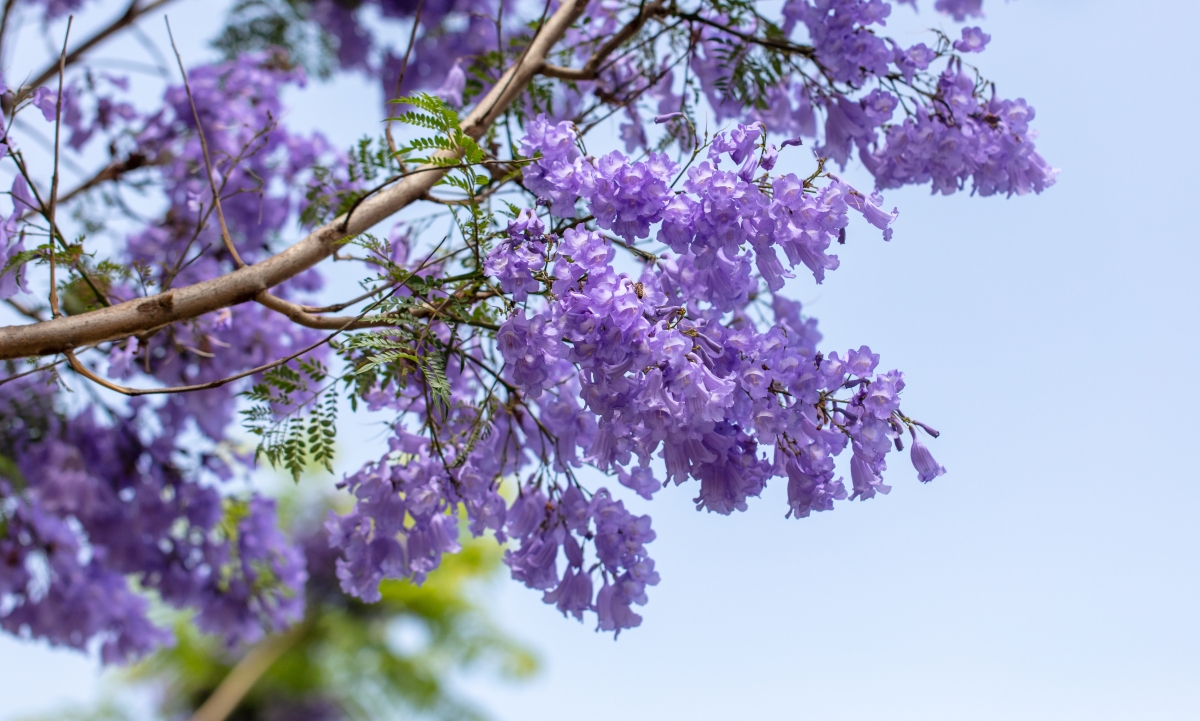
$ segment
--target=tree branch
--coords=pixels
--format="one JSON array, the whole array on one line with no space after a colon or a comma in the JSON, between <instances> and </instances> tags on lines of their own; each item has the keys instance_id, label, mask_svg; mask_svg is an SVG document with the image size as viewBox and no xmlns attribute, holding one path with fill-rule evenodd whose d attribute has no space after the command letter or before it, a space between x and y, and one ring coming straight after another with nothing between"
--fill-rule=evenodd
<instances>
[{"instance_id":1,"label":"tree branch","mask_svg":"<svg viewBox=\"0 0 1200 721\"><path fill-rule=\"evenodd\" d=\"M132 0L124 13L107 26L90 37L64 57L64 66L71 66L92 49L123 29L130 26L142 16L169 3L174 0L156 0L143 7L139 7L140 0ZM5 109L14 107L22 100L56 74L60 64L56 62L48 66L29 83L25 84L4 98Z\"/></svg>"},{"instance_id":2,"label":"tree branch","mask_svg":"<svg viewBox=\"0 0 1200 721\"><path fill-rule=\"evenodd\" d=\"M254 299L262 305L286 316L293 322L299 325L316 329L335 329L350 330L391 326L387 315L371 317L325 316L314 314L305 307L278 297L265 291ZM420 307L405 311L404 316L415 318L423 318L436 315L440 310L427 303ZM492 292L485 291L472 296L469 302L477 302L495 296Z\"/></svg>"},{"instance_id":3,"label":"tree branch","mask_svg":"<svg viewBox=\"0 0 1200 721\"><path fill-rule=\"evenodd\" d=\"M314 266L334 252L342 239L358 235L424 196L449 170L445 168L430 168L426 171L412 174L359 205L350 218L337 217L278 255L210 280L90 312L36 324L0 328L0 360L54 354L92 343L120 339L158 326L196 317L222 308L253 300L263 292ZM568 0L553 14L533 40L521 61L510 67L461 124L464 133L478 140L528 85L553 47L586 8L588 0Z\"/></svg>"},{"instance_id":4,"label":"tree branch","mask_svg":"<svg viewBox=\"0 0 1200 721\"><path fill-rule=\"evenodd\" d=\"M736 30L726 25L705 17L697 13L672 12L671 16L708 26L738 38L746 42L792 54L796 54L811 59L816 59L816 52L814 46L795 44L785 39L763 38Z\"/></svg>"},{"instance_id":5,"label":"tree branch","mask_svg":"<svg viewBox=\"0 0 1200 721\"><path fill-rule=\"evenodd\" d=\"M223 721L229 716L262 676L278 659L298 642L308 629L308 623L301 623L284 634L270 636L257 643L230 671L211 694L192 716L190 721Z\"/></svg>"},{"instance_id":6,"label":"tree branch","mask_svg":"<svg viewBox=\"0 0 1200 721\"><path fill-rule=\"evenodd\" d=\"M597 77L602 63L614 51L639 31L647 20L664 12L662 0L655 0L643 8L635 17L596 51L580 69L567 68L547 63L543 63L539 70L542 75L568 80L591 80Z\"/></svg>"}]
</instances>

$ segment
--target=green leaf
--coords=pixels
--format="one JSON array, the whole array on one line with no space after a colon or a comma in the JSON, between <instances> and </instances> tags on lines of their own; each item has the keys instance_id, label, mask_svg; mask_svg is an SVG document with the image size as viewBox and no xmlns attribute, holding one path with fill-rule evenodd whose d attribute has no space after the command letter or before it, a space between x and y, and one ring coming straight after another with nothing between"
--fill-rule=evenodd
<instances>
[{"instance_id":1,"label":"green leaf","mask_svg":"<svg viewBox=\"0 0 1200 721\"><path fill-rule=\"evenodd\" d=\"M432 393L444 403L449 404L451 387L446 377L443 362L440 356L436 354L422 356L423 368L427 386Z\"/></svg>"}]
</instances>

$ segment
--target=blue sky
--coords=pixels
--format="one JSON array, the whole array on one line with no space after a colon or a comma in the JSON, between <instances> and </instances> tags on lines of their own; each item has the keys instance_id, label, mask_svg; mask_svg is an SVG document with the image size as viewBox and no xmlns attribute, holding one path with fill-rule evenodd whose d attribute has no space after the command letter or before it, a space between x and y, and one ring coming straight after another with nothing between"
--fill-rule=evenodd
<instances>
[{"instance_id":1,"label":"blue sky","mask_svg":"<svg viewBox=\"0 0 1200 721\"><path fill-rule=\"evenodd\" d=\"M852 227L839 269L819 288L800 278L787 291L820 319L828 350L868 344L907 375L906 410L944 431L931 448L950 473L924 486L902 457L892 462L892 495L798 521L784 519L784 487L770 488L746 513L724 518L692 511L692 488L667 489L652 503L629 504L653 515L658 538L650 547L663 577L644 610L645 622L616 641L561 617L516 583L497 583L495 614L506 629L542 650L546 670L533 682L509 687L470 676L461 682L502 720L807 718L816 719L1191 719L1200 717L1200 563L1200 484L1194 456L1200 445L1190 411L1200 406L1200 252L1194 218L1199 158L1192 125L1200 107L1186 85L1200 3L1063 0L987 1L984 28L994 41L978 62L1004 95L1025 97L1036 108L1041 152L1063 171L1056 186L1039 198L932 197L918 188L885 196L902 211L890 244L862 225ZM96 667L86 659L0 639L0 719L95 693ZM297 99L296 120L329 130L343 143L375 127L375 88L347 82L313 89ZM890 31L903 42L918 42L925 28L942 21L927 8L920 16L898 8ZM171 13L177 27L215 27L216 14L185 3Z\"/></svg>"}]
</instances>

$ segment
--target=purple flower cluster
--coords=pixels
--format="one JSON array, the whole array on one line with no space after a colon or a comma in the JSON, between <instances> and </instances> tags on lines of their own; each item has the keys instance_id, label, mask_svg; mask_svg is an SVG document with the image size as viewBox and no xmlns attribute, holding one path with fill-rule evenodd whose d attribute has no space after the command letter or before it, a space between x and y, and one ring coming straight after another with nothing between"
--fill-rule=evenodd
<instances>
[{"instance_id":1,"label":"purple flower cluster","mask_svg":"<svg viewBox=\"0 0 1200 721\"><path fill-rule=\"evenodd\" d=\"M954 53L980 53L991 38L978 27L963 28L961 39L931 48L922 43L906 47L878 33L891 13L891 5L883 0L789 0L783 7L782 29L787 37L803 28L812 47L812 61L820 67L817 79L797 77L767 90L765 106L749 111L727 94L733 80L727 49L732 36L706 24L698 33L690 66L720 118L758 121L773 134L816 137L819 126L823 132L816 151L844 167L856 150L881 189L931 182L934 192L950 193L964 188L968 178L978 194L1039 192L1053 184L1056 171L1034 150L1033 111L1023 100L1005 100L961 71L961 62ZM671 87L675 74L669 73L646 95L660 98L659 113L679 109L681 97ZM959 20L980 15L981 0L939 0L935 8ZM623 129L625 135L644 137L636 109L627 112L637 126ZM940 76L927 73L933 61L948 58L951 64ZM906 118L894 125L894 116L903 105ZM710 13L709 20L724 21L724 17ZM739 31L752 33L756 28L748 25ZM903 84L883 79L903 77Z\"/></svg>"},{"instance_id":2,"label":"purple flower cluster","mask_svg":"<svg viewBox=\"0 0 1200 721\"><path fill-rule=\"evenodd\" d=\"M0 426L0 453L15 463L0 473L0 595L0 624L9 631L83 649L93 637L103 639L102 655L106 661L130 661L171 638L147 619L147 601L131 589L128 578L174 607L198 609L197 624L207 632L222 634L230 644L248 642L297 620L303 612L302 588L305 576L303 559L277 529L274 502L256 497L241 505L223 501L217 489L188 478L172 457L176 450L169 435L144 441L136 429L138 417L113 414L107 425L99 422L90 408L72 417L54 409L50 387L22 379L0 387L4 421ZM193 463L217 473L229 472L219 457L201 456Z\"/></svg>"},{"instance_id":3,"label":"purple flower cluster","mask_svg":"<svg viewBox=\"0 0 1200 721\"><path fill-rule=\"evenodd\" d=\"M784 31L790 35L796 22L806 26L818 58L835 81L861 86L870 75L883 76L887 73L894 54L888 43L873 32L871 25L884 26L892 6L883 0L789 0L784 4L783 13L786 20Z\"/></svg>"},{"instance_id":4,"label":"purple flower cluster","mask_svg":"<svg viewBox=\"0 0 1200 721\"><path fill-rule=\"evenodd\" d=\"M345 554L338 570L346 591L370 600L382 577L420 577L456 546L452 513L462 503L472 532L491 531L518 544L506 557L514 576L567 615L596 612L599 629L617 632L641 622L631 606L646 602L645 588L659 579L643 545L653 538L648 517L636 517L602 488L588 500L570 472L583 463L616 475L620 483L648 499L664 484L697 481L696 508L723 514L745 509L773 477L788 478L789 515L804 517L849 496L833 460L849 446L852 498L868 499L891 489L882 482L886 456L912 422L900 413L901 372L877 372L878 357L865 346L841 356L818 354L815 321L801 317L799 304L776 295L768 306L772 326L763 332L749 315L758 289L753 264L775 291L786 275L774 249L779 245L793 266L804 263L819 279L838 262L826 249L843 234L851 209L887 233L896 215L882 211L878 195L867 197L836 178L819 188L793 175L768 178L777 150L764 142L761 125L740 125L714 139L707 158L689 171L681 193L669 188L677 169L659 155L634 163L615 153L596 160L578 153L572 125L537 118L521 146L538 158L525 169L526 184L566 217L584 202L600 230L570 227L557 236L530 210L522 210L486 261L485 272L519 304L496 332L495 343L505 362L503 377L522 404L492 412L484 432L470 428L467 407L484 382L467 367L446 369L454 392L449 410L430 407L421 388L397 388L395 406L414 413L420 423L438 417L441 437L475 439L468 443L435 440L398 428L389 455L347 479L358 501L351 514L330 520L333 542ZM655 234L673 253L650 259L639 275L621 272L614 250ZM531 463L543 468L523 484L510 508L499 495L499 479L521 473ZM593 541L596 565L584 563L587 541ZM567 483L553 482L545 470L565 475ZM737 170L719 168L727 156Z\"/></svg>"},{"instance_id":5,"label":"purple flower cluster","mask_svg":"<svg viewBox=\"0 0 1200 721\"><path fill-rule=\"evenodd\" d=\"M314 164L330 154L327 142L319 135L305 136L289 132L277 122L285 113L279 96L287 86L305 82L302 70L281 70L268 55L247 55L230 62L196 68L189 73L189 81L218 181L224 218L240 257L249 264L268 257L272 244L292 223L304 200L301 179ZM156 269L159 286L188 284L220 276L236 267L222 240L191 105L182 84L168 88L164 98L167 109L144 120L137 128L137 149L147 156L170 159L155 170L168 204L161 221L125 239L126 262ZM127 377L135 365L167 386L209 382L271 361L288 350L310 345L321 333L300 327L256 304L243 304L176 328L173 343L151 347L141 343L127 350L127 363L118 362L117 377ZM228 386L200 392L167 396L157 413L173 430L195 427L215 442L222 441L234 416L238 387ZM322 278L311 271L272 291L284 298L319 289ZM129 299L142 293L139 283L132 281L111 288L113 299Z\"/></svg>"},{"instance_id":6,"label":"purple flower cluster","mask_svg":"<svg viewBox=\"0 0 1200 721\"><path fill-rule=\"evenodd\" d=\"M982 6L983 0L937 0L934 7L939 12L947 14L952 16L954 20L961 22L970 17L980 17L983 15Z\"/></svg>"},{"instance_id":7,"label":"purple flower cluster","mask_svg":"<svg viewBox=\"0 0 1200 721\"><path fill-rule=\"evenodd\" d=\"M564 615L571 614L582 621L584 611L594 611L598 618L598 630L619 632L640 625L641 617L631 609L632 604L644 605L647 600L644 587L657 584L659 577L643 545L655 539L649 516L636 516L625 509L623 502L613 500L606 489L598 489L589 502L577 486L571 485L553 501L540 490L526 485L509 511L508 534L520 543L516 551L509 551L505 560L512 570L513 577L531 588L545 591L543 601L555 605ZM589 539L593 542L596 565L585 570L584 547ZM598 566L603 580L602 588L595 594L592 576ZM566 563L561 578L557 566L560 547Z\"/></svg>"},{"instance_id":8,"label":"purple flower cluster","mask_svg":"<svg viewBox=\"0 0 1200 721\"><path fill-rule=\"evenodd\" d=\"M490 253L484 264L485 272L499 282L501 290L512 295L515 302L525 302L528 292L535 292L541 288L541 283L534 278L534 273L543 269L546 264L546 244L544 240L544 225L529 209L521 211L516 219L508 223L507 238Z\"/></svg>"},{"instance_id":9,"label":"purple flower cluster","mask_svg":"<svg viewBox=\"0 0 1200 721\"><path fill-rule=\"evenodd\" d=\"M862 148L862 162L875 176L879 188L892 188L910 184L931 183L934 193L951 194L963 188L970 179L973 192L982 195L1039 193L1054 183L1057 172L1036 151L1033 142L1036 135L1029 127L1035 112L1023 99L1009 100L993 97L987 101L977 97L974 79L956 67L945 71L940 77L937 96L932 107L919 107L914 115L886 130L883 143L875 149Z\"/></svg>"},{"instance_id":10,"label":"purple flower cluster","mask_svg":"<svg viewBox=\"0 0 1200 721\"><path fill-rule=\"evenodd\" d=\"M32 0L27 4L35 6L39 6L43 16L43 21L47 22L62 17L79 10L87 0Z\"/></svg>"},{"instance_id":11,"label":"purple flower cluster","mask_svg":"<svg viewBox=\"0 0 1200 721\"><path fill-rule=\"evenodd\" d=\"M400 95L406 94L420 88L439 87L443 96L460 104L466 79L464 60L481 56L496 49L496 27L491 18L495 16L497 3L490 0L444 0L423 4L419 18L419 32L408 60ZM338 0L315 0L311 5L311 19L333 38L338 64L342 69L360 71L378 80L386 98L395 97L401 68L405 65L405 47L390 44L388 34L368 13L373 11L386 20L413 20L419 4L408 0L367 0L349 3ZM506 15L513 17L515 8L511 0L503 0Z\"/></svg>"},{"instance_id":12,"label":"purple flower cluster","mask_svg":"<svg viewBox=\"0 0 1200 721\"><path fill-rule=\"evenodd\" d=\"M153 592L173 607L195 609L198 627L233 644L247 643L296 621L303 613L304 560L278 527L274 502L255 496L243 502L228 498L211 480L232 478L231 460L210 450L224 440L235 410L238 388L232 386L131 403L127 412L110 411L102 422L93 407L72 414L54 405L52 387L21 380L0 387L6 425L0 454L15 461L0 492L0 523L7 564L0 596L0 623L10 631L80 648L99 637L105 661L129 661L170 640L170 634L147 621L145 599L130 586ZM182 85L167 88L164 109L144 116L110 93L128 89L123 79L101 76L84 91L70 83L64 93L63 120L69 149L80 150L93 138L106 138L114 153L143 159L168 201L161 221L128 238L121 248L123 262L158 273L121 279L104 289L112 302L139 297L146 282L164 287L197 282L227 273L234 265L221 240L191 104ZM271 241L293 220L299 200L294 182L328 149L323 139L292 134L277 125L285 111L278 97L285 85L304 81L300 71L282 69L267 55L192 70L189 79L223 197L222 206L230 233L244 261L264 259ZM174 328L169 340L129 338L111 349L107 371L115 380L136 376L169 385L204 383L265 363L317 336L262 307L245 304ZM36 205L19 174L12 188L13 212L0 227L0 256L6 261L24 248L16 219ZM22 290L26 269L18 265L0 276L0 298ZM308 273L276 291L284 295L317 288L319 277ZM53 120L55 94L35 95L32 102ZM185 452L175 439L198 432L201 449Z\"/></svg>"},{"instance_id":13,"label":"purple flower cluster","mask_svg":"<svg viewBox=\"0 0 1200 721\"><path fill-rule=\"evenodd\" d=\"M952 16L955 21L961 22L970 17L983 17L982 6L983 0L935 0L934 9L938 12ZM917 0L897 0L901 4L907 4L917 8Z\"/></svg>"}]
</instances>

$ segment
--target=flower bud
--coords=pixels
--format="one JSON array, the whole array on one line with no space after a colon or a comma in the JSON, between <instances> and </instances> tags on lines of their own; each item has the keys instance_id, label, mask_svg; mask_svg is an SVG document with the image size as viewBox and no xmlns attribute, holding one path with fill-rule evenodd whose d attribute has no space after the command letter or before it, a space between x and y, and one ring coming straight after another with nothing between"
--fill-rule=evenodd
<instances>
[{"instance_id":1,"label":"flower bud","mask_svg":"<svg viewBox=\"0 0 1200 721\"><path fill-rule=\"evenodd\" d=\"M936 462L929 450L922 442L914 437L910 453L912 462L918 473L918 477L921 482L928 482L945 473L945 468Z\"/></svg>"}]
</instances>

